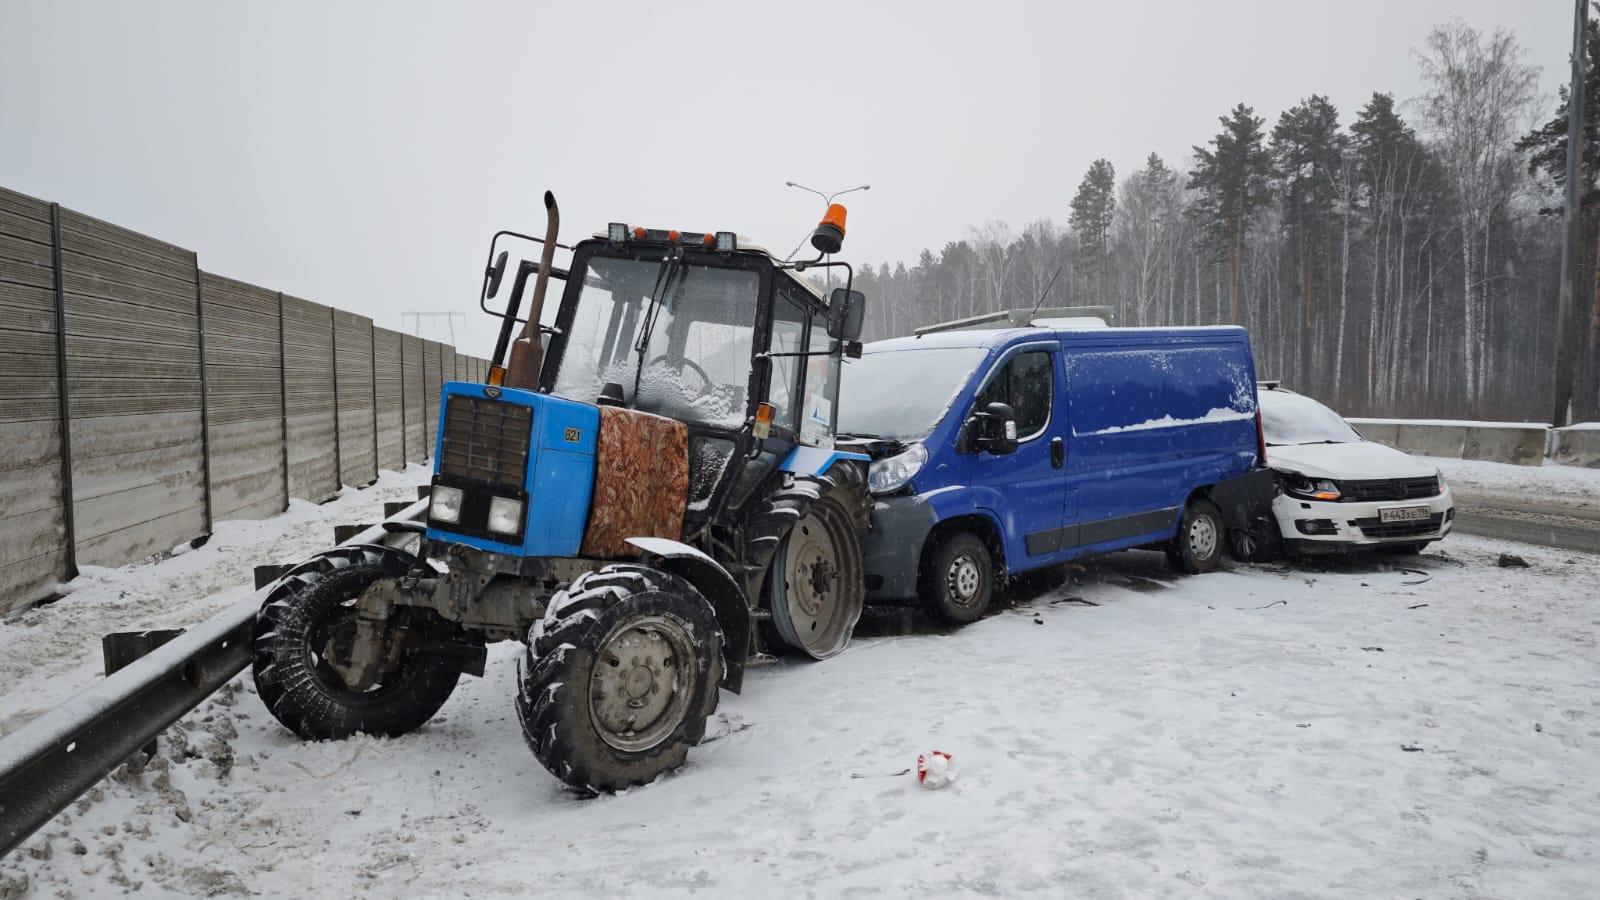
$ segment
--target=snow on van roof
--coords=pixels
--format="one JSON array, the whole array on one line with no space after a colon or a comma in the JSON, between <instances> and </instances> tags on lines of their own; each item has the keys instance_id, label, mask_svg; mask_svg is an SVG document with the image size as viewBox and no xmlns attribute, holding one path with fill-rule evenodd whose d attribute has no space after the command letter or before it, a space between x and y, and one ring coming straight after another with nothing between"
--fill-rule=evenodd
<instances>
[{"instance_id":1,"label":"snow on van roof","mask_svg":"<svg viewBox=\"0 0 1600 900\"><path fill-rule=\"evenodd\" d=\"M1018 340L1045 338L1075 338L1087 340L1102 339L1109 335L1139 335L1164 336L1222 334L1242 334L1244 330L1237 325L1211 326L1129 327L1086 326L1049 328L1035 326L998 329L953 330L928 333L920 336L892 338L866 343L863 353L887 352L920 349L958 347L990 348Z\"/></svg>"}]
</instances>

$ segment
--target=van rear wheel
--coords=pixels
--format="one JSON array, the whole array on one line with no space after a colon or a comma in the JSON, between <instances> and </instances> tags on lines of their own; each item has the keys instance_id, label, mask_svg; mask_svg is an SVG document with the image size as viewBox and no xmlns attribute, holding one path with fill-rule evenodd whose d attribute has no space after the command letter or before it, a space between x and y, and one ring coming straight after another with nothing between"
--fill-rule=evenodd
<instances>
[{"instance_id":1,"label":"van rear wheel","mask_svg":"<svg viewBox=\"0 0 1600 900\"><path fill-rule=\"evenodd\" d=\"M930 613L940 620L953 625L964 625L981 619L992 601L994 589L994 562L985 542L971 532L953 533L935 548L930 561L922 573L922 593Z\"/></svg>"},{"instance_id":2,"label":"van rear wheel","mask_svg":"<svg viewBox=\"0 0 1600 900\"><path fill-rule=\"evenodd\" d=\"M1226 532L1220 512L1214 503L1203 497L1195 497L1185 508L1173 545L1166 553L1169 563L1174 570L1186 574L1201 574L1213 571L1219 566L1223 550Z\"/></svg>"}]
</instances>

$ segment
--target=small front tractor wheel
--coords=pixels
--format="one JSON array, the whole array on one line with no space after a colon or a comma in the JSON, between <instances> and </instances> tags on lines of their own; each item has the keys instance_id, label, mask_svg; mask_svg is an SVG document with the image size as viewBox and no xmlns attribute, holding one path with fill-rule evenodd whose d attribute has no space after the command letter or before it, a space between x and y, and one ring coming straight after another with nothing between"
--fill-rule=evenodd
<instances>
[{"instance_id":1,"label":"small front tractor wheel","mask_svg":"<svg viewBox=\"0 0 1600 900\"><path fill-rule=\"evenodd\" d=\"M921 573L922 593L930 613L947 624L964 625L979 620L988 608L993 595L995 579L993 558L985 542L971 532L959 531L942 540L934 549L928 564Z\"/></svg>"},{"instance_id":2,"label":"small front tractor wheel","mask_svg":"<svg viewBox=\"0 0 1600 900\"><path fill-rule=\"evenodd\" d=\"M1203 497L1195 497L1185 507L1173 545L1167 552L1168 562L1174 570L1186 574L1202 574L1217 570L1221 560L1226 532L1220 512L1213 502Z\"/></svg>"},{"instance_id":3,"label":"small front tractor wheel","mask_svg":"<svg viewBox=\"0 0 1600 900\"><path fill-rule=\"evenodd\" d=\"M403 573L411 557L382 549L356 547L327 553L287 574L264 604L256 620L253 645L253 676L257 691L270 712L287 728L305 740L344 739L356 733L398 737L427 723L452 694L462 670L462 657L424 652L423 641L447 631L455 638L454 627L424 609L398 609L384 624L383 660L375 682L356 690L346 682L347 660L358 627L357 599L376 581Z\"/></svg>"},{"instance_id":4,"label":"small front tractor wheel","mask_svg":"<svg viewBox=\"0 0 1600 900\"><path fill-rule=\"evenodd\" d=\"M569 786L593 792L611 792L646 783L684 763L688 749L703 738L708 717L715 711L722 668L722 634L710 602L683 578L636 565L613 565L581 576L550 602L545 615L531 630L516 705L526 741L541 764Z\"/></svg>"}]
</instances>

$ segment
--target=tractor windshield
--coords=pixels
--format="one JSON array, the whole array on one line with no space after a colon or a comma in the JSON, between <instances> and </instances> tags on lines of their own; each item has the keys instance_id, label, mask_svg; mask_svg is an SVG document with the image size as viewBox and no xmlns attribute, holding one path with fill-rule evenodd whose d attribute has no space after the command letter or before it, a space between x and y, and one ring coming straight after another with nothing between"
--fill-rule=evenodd
<instances>
[{"instance_id":1,"label":"tractor windshield","mask_svg":"<svg viewBox=\"0 0 1600 900\"><path fill-rule=\"evenodd\" d=\"M755 317L760 291L760 274L750 269L720 268L689 263L594 256L587 260L553 389L554 394L584 402L595 402L608 382L620 385L625 405L680 420L727 429L739 429L746 417ZM652 310L651 301L659 288L660 303Z\"/></svg>"}]
</instances>

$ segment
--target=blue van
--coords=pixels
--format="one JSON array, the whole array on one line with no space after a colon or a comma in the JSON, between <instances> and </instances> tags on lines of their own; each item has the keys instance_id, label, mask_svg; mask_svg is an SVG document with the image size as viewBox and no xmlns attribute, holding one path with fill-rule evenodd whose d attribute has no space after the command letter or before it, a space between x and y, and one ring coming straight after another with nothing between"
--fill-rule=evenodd
<instances>
[{"instance_id":1,"label":"blue van","mask_svg":"<svg viewBox=\"0 0 1600 900\"><path fill-rule=\"evenodd\" d=\"M1217 567L1229 532L1246 533L1269 519L1274 484L1263 451L1253 360L1245 330L1237 327L1111 328L1096 320L1043 320L1034 326L941 331L867 344L860 359L844 361L838 430L848 442L870 454L869 485L874 501L865 561L868 602L891 603L920 598L936 616L958 625L980 618L999 580L1092 554L1134 547L1162 548L1177 571L1199 574Z\"/></svg>"}]
</instances>

